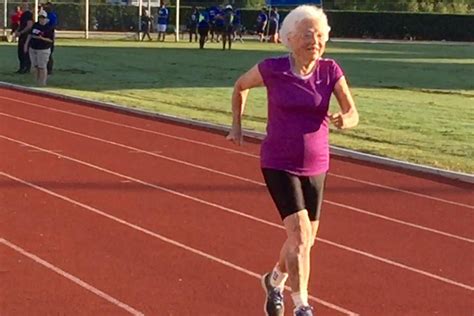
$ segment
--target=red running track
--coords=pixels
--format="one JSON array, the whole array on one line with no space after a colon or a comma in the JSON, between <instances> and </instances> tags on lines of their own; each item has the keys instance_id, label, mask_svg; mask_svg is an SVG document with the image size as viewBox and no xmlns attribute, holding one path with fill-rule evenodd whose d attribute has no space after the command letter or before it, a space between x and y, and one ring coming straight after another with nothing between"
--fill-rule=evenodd
<instances>
[{"instance_id":1,"label":"red running track","mask_svg":"<svg viewBox=\"0 0 474 316\"><path fill-rule=\"evenodd\" d=\"M273 205L262 183L258 159L258 144L249 143L239 148L227 142L222 135L195 128L10 90L0 89L0 276L0 315L50 314L99 315L139 314L152 315L262 315L263 296L258 277L273 266L285 234ZM471 185L427 177L350 160L333 157L326 193L319 236L312 257L311 300L319 315L473 315L474 276L472 272L474 233L474 203Z\"/></svg>"}]
</instances>

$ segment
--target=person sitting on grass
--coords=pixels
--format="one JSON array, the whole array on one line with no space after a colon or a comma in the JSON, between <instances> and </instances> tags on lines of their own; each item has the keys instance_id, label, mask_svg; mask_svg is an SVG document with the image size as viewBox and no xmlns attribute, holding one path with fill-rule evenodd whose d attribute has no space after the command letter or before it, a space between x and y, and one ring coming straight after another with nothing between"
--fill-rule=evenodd
<instances>
[{"instance_id":1,"label":"person sitting on grass","mask_svg":"<svg viewBox=\"0 0 474 316\"><path fill-rule=\"evenodd\" d=\"M47 70L47 66L54 39L54 33L52 27L47 23L49 22L47 18L48 13L43 10L38 13L38 22L33 25L30 33L25 43L24 48L25 53L29 52L31 62L31 66L35 69L33 72L38 86L45 86L46 84L48 75Z\"/></svg>"}]
</instances>

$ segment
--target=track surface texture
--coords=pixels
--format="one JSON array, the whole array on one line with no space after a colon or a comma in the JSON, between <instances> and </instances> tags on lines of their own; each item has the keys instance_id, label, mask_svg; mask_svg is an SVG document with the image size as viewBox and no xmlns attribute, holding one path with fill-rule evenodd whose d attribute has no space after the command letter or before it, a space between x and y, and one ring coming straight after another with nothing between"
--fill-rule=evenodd
<instances>
[{"instance_id":1,"label":"track surface texture","mask_svg":"<svg viewBox=\"0 0 474 316\"><path fill-rule=\"evenodd\" d=\"M264 294L258 278L273 267L286 234L260 175L258 142L248 142L240 148L226 141L222 134L203 129L47 97L0 88L0 315L263 315ZM474 248L474 198L472 185L333 156L331 160L319 233L312 253L311 302L318 315L427 315L472 316L474 311ZM288 316L292 310L289 292L285 292Z\"/></svg>"}]
</instances>

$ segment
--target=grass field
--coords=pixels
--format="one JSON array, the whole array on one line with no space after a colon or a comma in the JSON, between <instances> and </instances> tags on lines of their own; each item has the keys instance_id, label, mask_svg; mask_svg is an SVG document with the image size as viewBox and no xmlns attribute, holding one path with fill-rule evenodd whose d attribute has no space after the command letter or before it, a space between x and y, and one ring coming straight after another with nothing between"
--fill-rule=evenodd
<instances>
[{"instance_id":1,"label":"grass field","mask_svg":"<svg viewBox=\"0 0 474 316\"><path fill-rule=\"evenodd\" d=\"M354 130L331 132L331 144L377 155L463 172L474 173L474 45L424 44L378 44L330 42L325 56L336 59L346 72L360 113L360 125ZM55 51L56 71L49 81L48 90L86 98L118 103L122 105L227 125L231 122L230 101L233 84L240 74L265 57L284 54L283 46L253 42L235 43L233 51L221 52L219 44L209 44L206 50L197 50L197 44L118 41L59 40ZM32 76L13 74L17 67L16 48L13 44L2 43L0 47L0 80L24 85L33 86ZM264 89L256 89L251 92L246 111L245 128L264 132L266 117L266 95Z\"/></svg>"}]
</instances>

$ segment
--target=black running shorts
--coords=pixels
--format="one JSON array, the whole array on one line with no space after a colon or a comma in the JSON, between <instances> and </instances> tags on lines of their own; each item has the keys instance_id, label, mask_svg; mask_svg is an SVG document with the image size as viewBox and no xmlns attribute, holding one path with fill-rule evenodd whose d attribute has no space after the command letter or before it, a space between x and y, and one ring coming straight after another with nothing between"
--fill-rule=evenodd
<instances>
[{"instance_id":1,"label":"black running shorts","mask_svg":"<svg viewBox=\"0 0 474 316\"><path fill-rule=\"evenodd\" d=\"M294 175L285 171L272 169L262 168L262 172L269 192L279 212L282 219L299 211L306 209L311 221L319 220L323 198L323 194L325 183L326 173L313 176L300 176Z\"/></svg>"}]
</instances>

